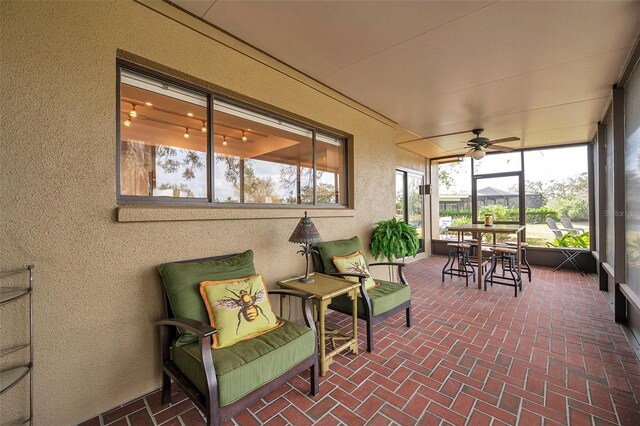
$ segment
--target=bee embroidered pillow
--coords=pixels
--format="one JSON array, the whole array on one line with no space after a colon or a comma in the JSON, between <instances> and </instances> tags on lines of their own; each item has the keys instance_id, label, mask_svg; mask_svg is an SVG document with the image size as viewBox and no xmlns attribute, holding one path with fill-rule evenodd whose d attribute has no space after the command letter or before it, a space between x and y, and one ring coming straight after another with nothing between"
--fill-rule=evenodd
<instances>
[{"instance_id":1,"label":"bee embroidered pillow","mask_svg":"<svg viewBox=\"0 0 640 426\"><path fill-rule=\"evenodd\" d=\"M261 275L256 274L247 277L220 281L204 281L200 283L200 292L204 301L211 323L218 331L213 337L212 348L216 349L230 346L240 341L254 337L267 332L284 324L275 317L267 295L267 290Z\"/></svg>"},{"instance_id":2,"label":"bee embroidered pillow","mask_svg":"<svg viewBox=\"0 0 640 426\"><path fill-rule=\"evenodd\" d=\"M354 273L365 274L369 276L365 280L365 288L369 290L379 285L371 278L365 261L361 251L358 251L354 253L343 257L335 256L332 259L338 271L342 273ZM355 277L345 277L345 279L356 282L360 281Z\"/></svg>"}]
</instances>

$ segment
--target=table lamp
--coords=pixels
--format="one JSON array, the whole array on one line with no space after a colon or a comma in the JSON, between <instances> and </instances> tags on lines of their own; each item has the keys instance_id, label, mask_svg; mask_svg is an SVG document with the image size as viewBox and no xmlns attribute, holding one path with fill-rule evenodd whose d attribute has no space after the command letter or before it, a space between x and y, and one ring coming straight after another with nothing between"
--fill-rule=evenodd
<instances>
[{"instance_id":1,"label":"table lamp","mask_svg":"<svg viewBox=\"0 0 640 426\"><path fill-rule=\"evenodd\" d=\"M320 241L321 241L321 236L310 218L307 216L307 212L305 210L305 216L300 221L289 238L289 242L301 244L301 249L297 252L306 257L306 271L304 277L299 279L300 282L305 283L310 283L314 282L314 278L309 276L309 254L318 252L316 250L311 248L311 245Z\"/></svg>"}]
</instances>

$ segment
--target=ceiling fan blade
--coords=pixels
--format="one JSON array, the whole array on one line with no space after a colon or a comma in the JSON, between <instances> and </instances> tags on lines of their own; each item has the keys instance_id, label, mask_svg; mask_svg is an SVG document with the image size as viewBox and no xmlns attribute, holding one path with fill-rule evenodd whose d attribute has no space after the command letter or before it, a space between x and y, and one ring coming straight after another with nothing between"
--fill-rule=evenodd
<instances>
[{"instance_id":1,"label":"ceiling fan blade","mask_svg":"<svg viewBox=\"0 0 640 426\"><path fill-rule=\"evenodd\" d=\"M464 156L465 157L470 157L471 155L475 150L475 148L473 148L469 150Z\"/></svg>"},{"instance_id":2,"label":"ceiling fan blade","mask_svg":"<svg viewBox=\"0 0 640 426\"><path fill-rule=\"evenodd\" d=\"M514 151L514 148L497 145L489 145L485 148L488 150L493 150L503 152L510 152Z\"/></svg>"},{"instance_id":3,"label":"ceiling fan blade","mask_svg":"<svg viewBox=\"0 0 640 426\"><path fill-rule=\"evenodd\" d=\"M487 143L487 145L491 145L497 143L504 143L508 142L517 141L521 139L517 137L507 137L509 138L504 138L500 139L492 140Z\"/></svg>"}]
</instances>

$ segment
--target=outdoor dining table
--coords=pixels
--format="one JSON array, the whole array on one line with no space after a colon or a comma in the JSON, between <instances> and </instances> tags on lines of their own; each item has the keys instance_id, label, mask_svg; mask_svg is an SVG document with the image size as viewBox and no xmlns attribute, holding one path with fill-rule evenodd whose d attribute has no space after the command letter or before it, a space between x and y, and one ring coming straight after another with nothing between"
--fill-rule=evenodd
<instances>
[{"instance_id":1,"label":"outdoor dining table","mask_svg":"<svg viewBox=\"0 0 640 426\"><path fill-rule=\"evenodd\" d=\"M469 225L449 226L447 230L458 232L458 240L461 241L463 233L471 233L477 241L478 247L477 253L478 271L477 277L478 287L480 290L482 287L483 276L481 271L483 262L482 253L482 236L485 234L499 234L517 234L517 251L516 255L518 274L521 274L521 252L522 234L526 227L525 225L510 225L496 224L492 225L476 224L467 224Z\"/></svg>"}]
</instances>

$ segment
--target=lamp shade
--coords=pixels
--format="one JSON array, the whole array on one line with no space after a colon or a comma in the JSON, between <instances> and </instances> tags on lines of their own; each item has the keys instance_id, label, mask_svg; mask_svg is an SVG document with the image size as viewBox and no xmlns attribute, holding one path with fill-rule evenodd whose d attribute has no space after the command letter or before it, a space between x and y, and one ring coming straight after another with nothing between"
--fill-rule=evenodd
<instances>
[{"instance_id":1,"label":"lamp shade","mask_svg":"<svg viewBox=\"0 0 640 426\"><path fill-rule=\"evenodd\" d=\"M486 152L482 147L478 147L471 153L471 157L476 160L480 160L485 157L486 153Z\"/></svg>"},{"instance_id":2,"label":"lamp shade","mask_svg":"<svg viewBox=\"0 0 640 426\"><path fill-rule=\"evenodd\" d=\"M300 221L294 230L289 239L289 241L293 243L306 244L312 244L320 241L321 237L318 231L312 221L307 215L305 211L305 215Z\"/></svg>"}]
</instances>

